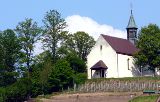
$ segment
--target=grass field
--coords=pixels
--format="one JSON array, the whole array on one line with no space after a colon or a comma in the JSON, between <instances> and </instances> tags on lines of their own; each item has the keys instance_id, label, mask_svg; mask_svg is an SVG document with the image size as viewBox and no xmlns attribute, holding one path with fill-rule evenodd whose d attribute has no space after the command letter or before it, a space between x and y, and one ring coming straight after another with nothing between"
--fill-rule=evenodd
<instances>
[{"instance_id":1,"label":"grass field","mask_svg":"<svg viewBox=\"0 0 160 102\"><path fill-rule=\"evenodd\" d=\"M148 96L142 96L136 97L129 101L130 102L156 102L158 98L160 95L152 95Z\"/></svg>"}]
</instances>

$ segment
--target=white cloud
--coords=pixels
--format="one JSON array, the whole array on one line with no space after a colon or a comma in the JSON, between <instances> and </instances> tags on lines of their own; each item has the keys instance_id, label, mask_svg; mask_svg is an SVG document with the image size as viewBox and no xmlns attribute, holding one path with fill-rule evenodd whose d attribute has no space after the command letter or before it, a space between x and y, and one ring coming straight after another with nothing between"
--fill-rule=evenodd
<instances>
[{"instance_id":1,"label":"white cloud","mask_svg":"<svg viewBox=\"0 0 160 102\"><path fill-rule=\"evenodd\" d=\"M109 25L103 24L104 25L99 24L95 21L92 19L88 17L84 17L78 15L74 15L66 17L66 19L65 19L68 25L69 26L65 29L71 33L74 33L78 31L83 31L94 37L95 41L99 36L100 34L104 34L108 35L122 38L126 38L126 31L121 31L123 30L116 29Z\"/></svg>"},{"instance_id":2,"label":"white cloud","mask_svg":"<svg viewBox=\"0 0 160 102\"><path fill-rule=\"evenodd\" d=\"M34 51L34 55L37 55L43 52L44 51L42 47L43 46L42 41L38 41L37 43L35 43L34 47L35 45Z\"/></svg>"},{"instance_id":3,"label":"white cloud","mask_svg":"<svg viewBox=\"0 0 160 102\"><path fill-rule=\"evenodd\" d=\"M65 19L67 23L68 27L65 30L69 31L70 33L74 33L78 31L83 31L94 37L95 40L97 40L100 34L104 34L108 35L122 38L126 38L126 31L121 31L123 30L116 29L109 25L103 24L104 25L99 24L95 21L92 19L88 17L84 17L77 15L74 15L66 17L66 19ZM34 50L36 56L38 54L44 51L42 49L42 44L43 43L40 42L36 43L35 52Z\"/></svg>"}]
</instances>

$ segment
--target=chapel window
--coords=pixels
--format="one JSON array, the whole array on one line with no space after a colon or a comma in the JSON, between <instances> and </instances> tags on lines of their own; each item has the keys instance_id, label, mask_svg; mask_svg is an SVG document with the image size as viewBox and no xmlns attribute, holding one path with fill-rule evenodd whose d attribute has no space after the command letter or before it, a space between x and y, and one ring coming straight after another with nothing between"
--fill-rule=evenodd
<instances>
[{"instance_id":1,"label":"chapel window","mask_svg":"<svg viewBox=\"0 0 160 102\"><path fill-rule=\"evenodd\" d=\"M102 45L100 45L100 50L102 50Z\"/></svg>"},{"instance_id":2,"label":"chapel window","mask_svg":"<svg viewBox=\"0 0 160 102\"><path fill-rule=\"evenodd\" d=\"M127 60L128 70L130 70L129 67L129 59L130 61L129 57Z\"/></svg>"}]
</instances>

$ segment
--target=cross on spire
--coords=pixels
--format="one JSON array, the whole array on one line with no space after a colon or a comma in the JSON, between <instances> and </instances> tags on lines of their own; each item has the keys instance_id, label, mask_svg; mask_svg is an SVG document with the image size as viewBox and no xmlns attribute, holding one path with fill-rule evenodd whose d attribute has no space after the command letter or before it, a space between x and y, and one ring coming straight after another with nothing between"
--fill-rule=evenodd
<instances>
[{"instance_id":1,"label":"cross on spire","mask_svg":"<svg viewBox=\"0 0 160 102\"><path fill-rule=\"evenodd\" d=\"M131 1L130 6L131 10L131 14L132 16L132 12L133 6Z\"/></svg>"},{"instance_id":2,"label":"cross on spire","mask_svg":"<svg viewBox=\"0 0 160 102\"><path fill-rule=\"evenodd\" d=\"M131 5L131 13L130 18L128 23L127 28L137 28L137 26L134 19L132 7L132 3Z\"/></svg>"}]
</instances>

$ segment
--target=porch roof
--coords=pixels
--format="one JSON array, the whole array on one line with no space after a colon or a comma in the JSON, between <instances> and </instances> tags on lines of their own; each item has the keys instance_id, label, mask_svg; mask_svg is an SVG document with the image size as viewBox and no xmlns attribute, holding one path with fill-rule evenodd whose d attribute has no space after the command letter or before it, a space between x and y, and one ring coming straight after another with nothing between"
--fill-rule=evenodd
<instances>
[{"instance_id":1,"label":"porch roof","mask_svg":"<svg viewBox=\"0 0 160 102\"><path fill-rule=\"evenodd\" d=\"M99 61L94 65L89 69L95 70L106 69L108 69L108 68L102 60Z\"/></svg>"}]
</instances>

